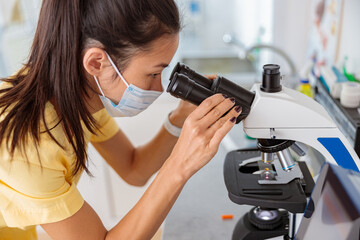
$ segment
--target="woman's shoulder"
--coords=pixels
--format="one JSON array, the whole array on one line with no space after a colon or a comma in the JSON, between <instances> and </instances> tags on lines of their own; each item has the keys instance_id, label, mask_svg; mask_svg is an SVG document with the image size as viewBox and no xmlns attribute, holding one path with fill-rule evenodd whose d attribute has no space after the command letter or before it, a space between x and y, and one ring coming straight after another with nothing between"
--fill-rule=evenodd
<instances>
[{"instance_id":1,"label":"woman's shoulder","mask_svg":"<svg viewBox=\"0 0 360 240\"><path fill-rule=\"evenodd\" d=\"M18 146L12 155L10 152L8 143L12 143L5 137L0 144L0 165L9 162L15 161L33 164L45 167L51 169L64 170L64 165L72 164L62 160L69 158L71 153L66 153L69 148L67 143L65 134L60 122L60 120L52 104L48 102L45 107L44 114L46 125L42 119L39 125L40 136L39 134L39 142L29 133L23 146ZM12 108L10 105L0 116L0 121L3 120ZM12 85L4 82L0 84L0 89L4 89ZM61 143L61 146L55 142Z\"/></svg>"}]
</instances>

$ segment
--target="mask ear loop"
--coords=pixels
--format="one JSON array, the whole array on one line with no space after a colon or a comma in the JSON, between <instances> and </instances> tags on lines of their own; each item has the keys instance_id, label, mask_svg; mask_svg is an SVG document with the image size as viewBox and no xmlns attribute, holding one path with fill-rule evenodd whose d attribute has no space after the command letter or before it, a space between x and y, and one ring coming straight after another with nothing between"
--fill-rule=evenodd
<instances>
[{"instance_id":1,"label":"mask ear loop","mask_svg":"<svg viewBox=\"0 0 360 240\"><path fill-rule=\"evenodd\" d=\"M124 78L116 66L107 52L105 52L111 64L112 65L116 72L125 84L126 84L126 85L128 89L129 85ZM98 77L94 76L95 81L102 95L105 97L105 95L101 88L97 78Z\"/></svg>"},{"instance_id":2,"label":"mask ear loop","mask_svg":"<svg viewBox=\"0 0 360 240\"><path fill-rule=\"evenodd\" d=\"M105 52L111 64L119 76L123 81L126 85L128 89L129 85L124 78L116 66L107 52Z\"/></svg>"},{"instance_id":3,"label":"mask ear loop","mask_svg":"<svg viewBox=\"0 0 360 240\"><path fill-rule=\"evenodd\" d=\"M105 96L100 86L100 85L96 76L93 76L98 87L102 95L105 97Z\"/></svg>"}]
</instances>

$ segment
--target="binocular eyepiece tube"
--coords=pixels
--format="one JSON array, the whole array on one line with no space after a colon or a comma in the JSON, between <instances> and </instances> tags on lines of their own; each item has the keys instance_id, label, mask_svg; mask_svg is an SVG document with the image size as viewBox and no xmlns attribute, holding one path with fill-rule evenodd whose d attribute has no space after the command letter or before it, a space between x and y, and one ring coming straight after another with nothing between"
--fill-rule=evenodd
<instances>
[{"instance_id":1,"label":"binocular eyepiece tube","mask_svg":"<svg viewBox=\"0 0 360 240\"><path fill-rule=\"evenodd\" d=\"M242 107L242 112L238 117L236 123L238 123L249 115L251 107L256 94L248 90L223 77L219 76L215 79L211 80L194 71L189 67L181 63L177 63L172 72L167 90L170 94L174 96L190 102L196 105L198 105L205 99L217 93L221 93L226 95L235 99L235 105ZM281 92L282 88L280 81L281 80L280 71L280 66L275 64L268 64L263 66L263 79L262 84L260 87L261 91L269 93Z\"/></svg>"},{"instance_id":2,"label":"binocular eyepiece tube","mask_svg":"<svg viewBox=\"0 0 360 240\"><path fill-rule=\"evenodd\" d=\"M184 64L178 63L175 67L170 77L170 84L168 85L167 92L174 96L190 102L196 105L200 105L203 100L217 93L221 93L231 97L235 98L235 105L242 106L242 113L238 117L236 123L238 123L242 120L247 117L250 112L250 109L255 96L255 93L243 88L242 87L223 77L219 76L215 79L211 80L194 71Z\"/></svg>"}]
</instances>

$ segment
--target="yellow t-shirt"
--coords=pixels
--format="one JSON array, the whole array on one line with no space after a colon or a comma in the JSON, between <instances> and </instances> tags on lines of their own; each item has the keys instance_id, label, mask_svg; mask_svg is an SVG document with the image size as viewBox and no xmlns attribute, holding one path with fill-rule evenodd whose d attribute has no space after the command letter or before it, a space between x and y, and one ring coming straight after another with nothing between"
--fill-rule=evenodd
<instances>
[{"instance_id":1,"label":"yellow t-shirt","mask_svg":"<svg viewBox=\"0 0 360 240\"><path fill-rule=\"evenodd\" d=\"M66 138L63 130L61 124L57 124L59 120L56 112L52 104L48 102L45 109L45 118L49 128L54 127L51 132L58 141L65 146L65 151L61 148L50 138L49 134L45 133L41 134L40 139L39 152L37 153L36 149L30 138L26 149L26 153L28 160L19 152L16 151L12 160L11 160L4 140L0 145L0 240L7 239L36 239L35 225L60 221L69 217L76 213L85 202L76 187L76 185L81 175L80 171L76 176L72 177L72 168L74 161L74 156L72 148ZM100 127L100 132L94 135L89 132L83 124L85 141L99 142L107 140L114 136L119 129L114 119L109 116L104 108L93 115ZM9 83L0 83L0 89L8 87ZM41 165L38 158L38 154L40 155ZM4 117L0 115L0 119Z\"/></svg>"}]
</instances>

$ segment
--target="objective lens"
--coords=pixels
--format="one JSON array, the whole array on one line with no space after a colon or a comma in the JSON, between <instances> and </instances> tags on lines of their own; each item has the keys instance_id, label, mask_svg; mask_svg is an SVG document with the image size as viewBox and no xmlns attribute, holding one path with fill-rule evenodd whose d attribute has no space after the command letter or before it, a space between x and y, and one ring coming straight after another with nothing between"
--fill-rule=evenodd
<instances>
[{"instance_id":1,"label":"objective lens","mask_svg":"<svg viewBox=\"0 0 360 240\"><path fill-rule=\"evenodd\" d=\"M295 163L288 148L285 149L276 153L284 171L288 171L287 172L291 171L294 166L295 166Z\"/></svg>"},{"instance_id":2,"label":"objective lens","mask_svg":"<svg viewBox=\"0 0 360 240\"><path fill-rule=\"evenodd\" d=\"M272 153L262 152L262 160L263 162L268 164L272 162L273 162L274 158L274 154Z\"/></svg>"}]
</instances>

